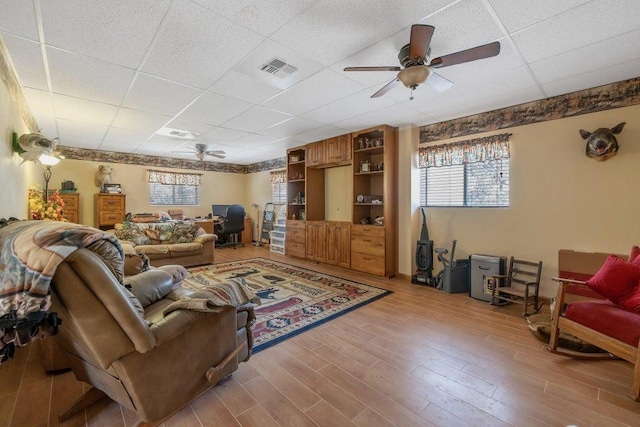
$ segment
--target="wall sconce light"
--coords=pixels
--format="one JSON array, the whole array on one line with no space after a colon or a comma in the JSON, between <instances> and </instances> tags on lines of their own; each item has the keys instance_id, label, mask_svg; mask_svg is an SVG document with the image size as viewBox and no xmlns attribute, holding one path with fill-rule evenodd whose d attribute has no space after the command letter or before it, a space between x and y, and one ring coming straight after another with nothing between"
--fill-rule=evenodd
<instances>
[{"instance_id":1,"label":"wall sconce light","mask_svg":"<svg viewBox=\"0 0 640 427\"><path fill-rule=\"evenodd\" d=\"M65 158L56 148L57 144L57 138L50 140L40 133L23 134L18 138L17 132L13 132L12 144L12 148L23 160L22 164L26 161L40 161L42 164L47 165L43 160L44 156L56 158L58 161ZM49 163L49 165L54 165L55 163ZM51 162L51 160L44 160Z\"/></svg>"}]
</instances>

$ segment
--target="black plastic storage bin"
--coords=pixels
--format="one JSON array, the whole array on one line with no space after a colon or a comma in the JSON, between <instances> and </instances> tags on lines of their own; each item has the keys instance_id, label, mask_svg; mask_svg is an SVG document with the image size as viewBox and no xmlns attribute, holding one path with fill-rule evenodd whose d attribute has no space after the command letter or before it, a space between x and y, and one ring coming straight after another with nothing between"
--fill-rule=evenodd
<instances>
[{"instance_id":1,"label":"black plastic storage bin","mask_svg":"<svg viewBox=\"0 0 640 427\"><path fill-rule=\"evenodd\" d=\"M460 259L455 261L455 266L447 268L444 272L442 289L448 293L465 293L469 292L469 259Z\"/></svg>"}]
</instances>

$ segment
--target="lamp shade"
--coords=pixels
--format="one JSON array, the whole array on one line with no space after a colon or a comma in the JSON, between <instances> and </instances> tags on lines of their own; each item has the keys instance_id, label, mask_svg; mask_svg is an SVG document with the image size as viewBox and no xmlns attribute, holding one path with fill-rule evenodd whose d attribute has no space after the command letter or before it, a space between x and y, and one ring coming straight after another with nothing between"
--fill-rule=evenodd
<instances>
[{"instance_id":1,"label":"lamp shade","mask_svg":"<svg viewBox=\"0 0 640 427\"><path fill-rule=\"evenodd\" d=\"M415 89L419 85L425 82L430 75L431 75L432 71L428 66L424 65L416 65L404 69L398 73L398 79L403 83L405 87Z\"/></svg>"},{"instance_id":2,"label":"lamp shade","mask_svg":"<svg viewBox=\"0 0 640 427\"><path fill-rule=\"evenodd\" d=\"M43 165L48 166L52 166L57 164L61 160L57 157L46 154L42 154L39 158L39 160Z\"/></svg>"}]
</instances>

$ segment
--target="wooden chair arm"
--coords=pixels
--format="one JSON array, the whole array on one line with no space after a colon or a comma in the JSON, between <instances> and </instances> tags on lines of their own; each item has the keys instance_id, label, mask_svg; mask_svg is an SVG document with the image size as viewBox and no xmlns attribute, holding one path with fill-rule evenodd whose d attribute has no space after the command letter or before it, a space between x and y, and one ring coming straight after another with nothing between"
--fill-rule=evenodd
<instances>
[{"instance_id":1,"label":"wooden chair arm","mask_svg":"<svg viewBox=\"0 0 640 427\"><path fill-rule=\"evenodd\" d=\"M562 285L566 285L577 286L587 288L586 281L581 281L573 279L566 278L552 277L552 280L558 282Z\"/></svg>"},{"instance_id":2,"label":"wooden chair arm","mask_svg":"<svg viewBox=\"0 0 640 427\"><path fill-rule=\"evenodd\" d=\"M507 278L510 276L506 275L493 275L490 277L495 278Z\"/></svg>"}]
</instances>

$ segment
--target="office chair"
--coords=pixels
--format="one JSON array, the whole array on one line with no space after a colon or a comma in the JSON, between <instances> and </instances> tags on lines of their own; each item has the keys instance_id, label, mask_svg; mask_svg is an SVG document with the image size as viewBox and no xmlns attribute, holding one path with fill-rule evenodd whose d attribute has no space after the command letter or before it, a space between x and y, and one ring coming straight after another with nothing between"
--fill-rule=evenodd
<instances>
[{"instance_id":1,"label":"office chair","mask_svg":"<svg viewBox=\"0 0 640 427\"><path fill-rule=\"evenodd\" d=\"M235 248L238 244L244 246L240 238L240 234L244 229L244 223L245 213L243 205L230 205L227 209L222 223L216 224L215 232L222 236L221 242L216 244L217 247L233 246Z\"/></svg>"}]
</instances>

